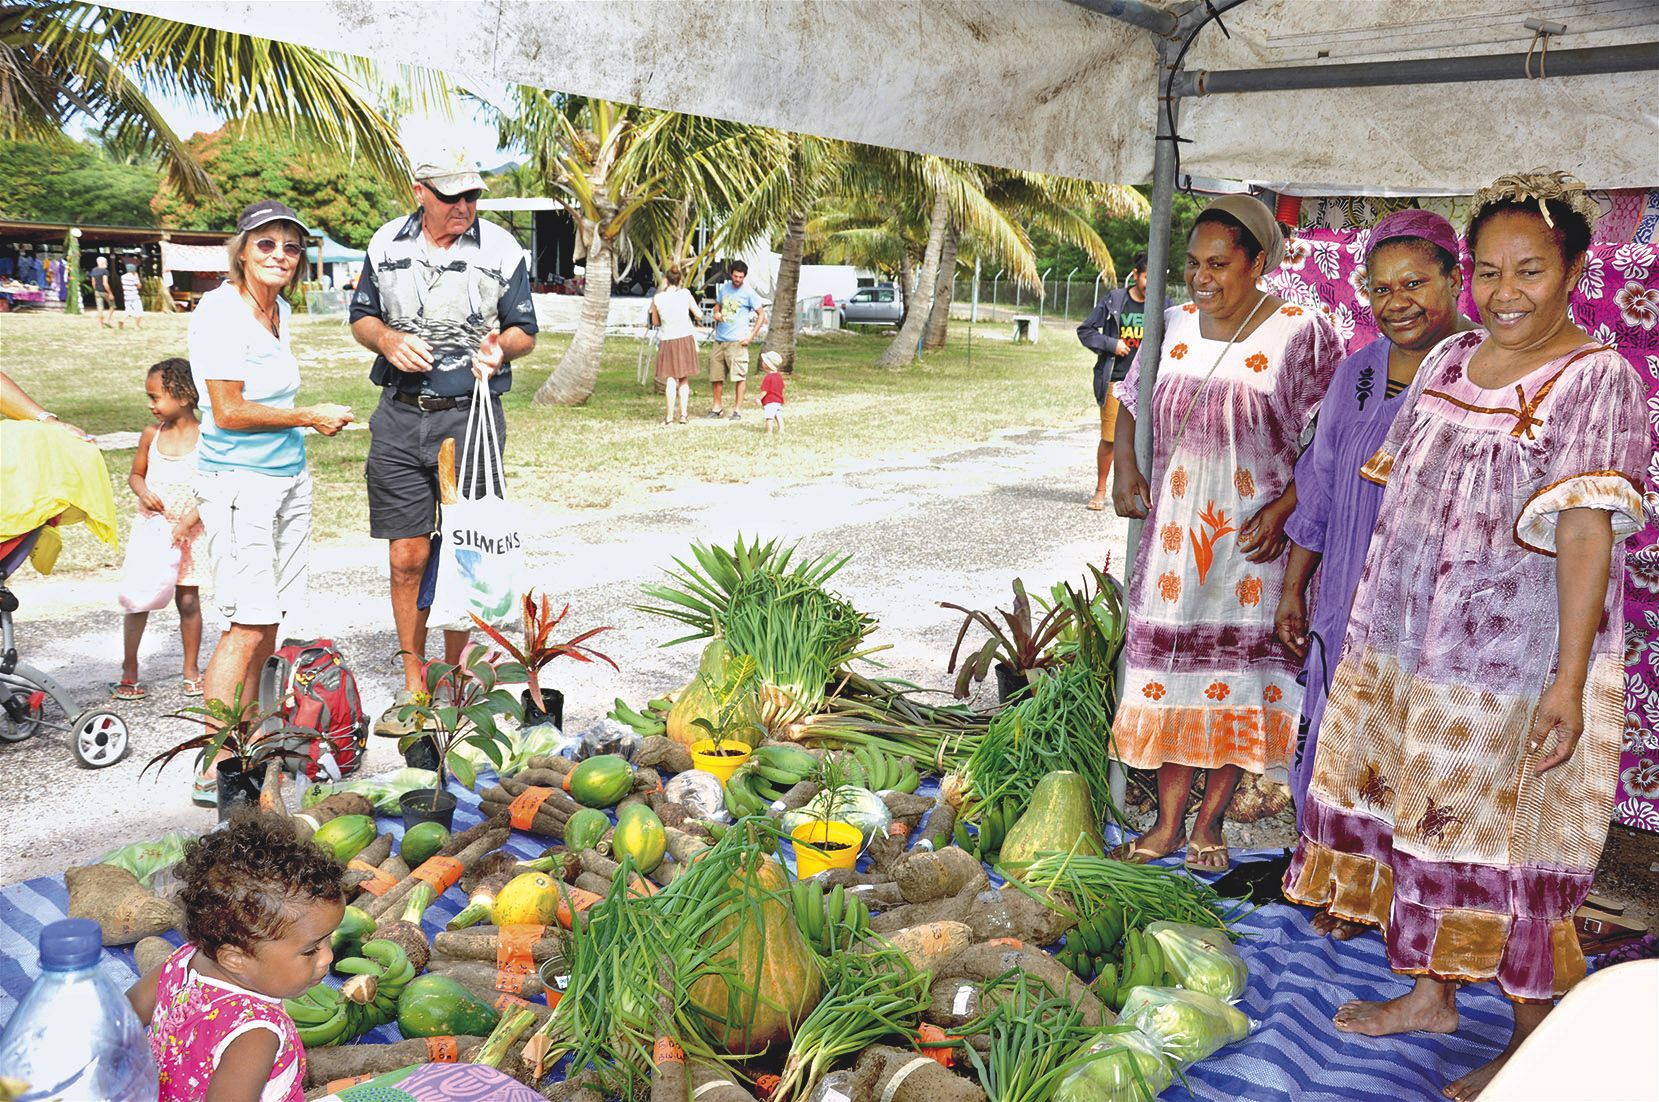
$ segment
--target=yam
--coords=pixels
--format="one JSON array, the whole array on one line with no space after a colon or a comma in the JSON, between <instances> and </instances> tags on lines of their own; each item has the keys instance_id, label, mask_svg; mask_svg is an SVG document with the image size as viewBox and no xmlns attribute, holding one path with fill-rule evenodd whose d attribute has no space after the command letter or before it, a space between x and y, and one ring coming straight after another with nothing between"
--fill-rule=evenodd
<instances>
[{"instance_id":1,"label":"yam","mask_svg":"<svg viewBox=\"0 0 1659 1102\"><path fill-rule=\"evenodd\" d=\"M722 1065L705 1062L693 1062L688 1064L694 1096L700 1102L756 1102L754 1096L740 1085Z\"/></svg>"},{"instance_id":2,"label":"yam","mask_svg":"<svg viewBox=\"0 0 1659 1102\"><path fill-rule=\"evenodd\" d=\"M989 881L980 862L961 848L950 846L938 851L912 850L895 865L894 877L907 903L922 903L954 895L970 884L978 884L982 889L989 886Z\"/></svg>"},{"instance_id":3,"label":"yam","mask_svg":"<svg viewBox=\"0 0 1659 1102\"><path fill-rule=\"evenodd\" d=\"M1017 887L1011 886L980 892L968 920L978 939L1013 938L1030 944L1052 945L1076 924L1074 920Z\"/></svg>"},{"instance_id":4,"label":"yam","mask_svg":"<svg viewBox=\"0 0 1659 1102\"><path fill-rule=\"evenodd\" d=\"M434 956L448 959L493 962L498 958L500 928L495 926L477 926L461 930L437 932L433 937L432 952ZM537 963L563 955L564 942L556 933L544 935L531 944L532 957Z\"/></svg>"},{"instance_id":5,"label":"yam","mask_svg":"<svg viewBox=\"0 0 1659 1102\"><path fill-rule=\"evenodd\" d=\"M661 772L676 774L694 768L689 749L662 734L644 738L633 756L633 764L640 767L648 766L657 768Z\"/></svg>"},{"instance_id":6,"label":"yam","mask_svg":"<svg viewBox=\"0 0 1659 1102\"><path fill-rule=\"evenodd\" d=\"M890 1102L986 1102L986 1095L979 1086L945 1068L930 1057L884 1045L874 1045L865 1049L858 1059L857 1068L872 1070L873 1089L878 1097Z\"/></svg>"},{"instance_id":7,"label":"yam","mask_svg":"<svg viewBox=\"0 0 1659 1102\"><path fill-rule=\"evenodd\" d=\"M417 925L397 919L379 921L373 933L372 938L391 941L402 948L417 972L426 968L431 952L426 936Z\"/></svg>"},{"instance_id":8,"label":"yam","mask_svg":"<svg viewBox=\"0 0 1659 1102\"><path fill-rule=\"evenodd\" d=\"M170 957L177 947L160 936L152 935L144 938L137 943L134 950L136 966L140 976L145 976L158 969Z\"/></svg>"},{"instance_id":9,"label":"yam","mask_svg":"<svg viewBox=\"0 0 1659 1102\"><path fill-rule=\"evenodd\" d=\"M1083 980L1042 950L1011 939L983 942L968 947L937 971L935 981L966 978L982 985L1012 971L1023 972L1044 985L1052 994L1070 1000L1083 1016L1084 1024L1093 1027L1116 1024L1116 1016L1101 1003Z\"/></svg>"},{"instance_id":10,"label":"yam","mask_svg":"<svg viewBox=\"0 0 1659 1102\"><path fill-rule=\"evenodd\" d=\"M965 923L953 921L941 921L902 929L886 935L886 940L895 948L900 950L918 971L937 972L973 943L972 929Z\"/></svg>"},{"instance_id":11,"label":"yam","mask_svg":"<svg viewBox=\"0 0 1659 1102\"><path fill-rule=\"evenodd\" d=\"M463 832L453 835L436 856L456 858L465 866L481 858L488 852L504 844L512 834L506 816L492 816ZM392 912L392 908L401 904L405 897L418 881L413 871L385 893L362 905L375 918Z\"/></svg>"},{"instance_id":12,"label":"yam","mask_svg":"<svg viewBox=\"0 0 1659 1102\"><path fill-rule=\"evenodd\" d=\"M306 1050L306 1065L303 1087L307 1090L338 1080L364 1075L375 1075L431 1060L431 1042L441 1040L436 1038L420 1038L385 1044L355 1044L336 1047L313 1047ZM475 1036L454 1036L458 1052L464 1052L483 1042L484 1038Z\"/></svg>"},{"instance_id":13,"label":"yam","mask_svg":"<svg viewBox=\"0 0 1659 1102\"><path fill-rule=\"evenodd\" d=\"M905 854L905 837L886 833L872 839L866 849L866 855L869 859L873 869L880 873L890 876L895 865Z\"/></svg>"},{"instance_id":14,"label":"yam","mask_svg":"<svg viewBox=\"0 0 1659 1102\"><path fill-rule=\"evenodd\" d=\"M934 798L889 789L879 794L882 801L892 814L894 819L906 819L917 821L934 806Z\"/></svg>"},{"instance_id":15,"label":"yam","mask_svg":"<svg viewBox=\"0 0 1659 1102\"><path fill-rule=\"evenodd\" d=\"M491 1004L502 992L528 1000L541 996L545 987L537 974L532 972L518 976L501 974L494 962L471 960L455 960L433 956L427 963L427 974L441 975L457 981Z\"/></svg>"},{"instance_id":16,"label":"yam","mask_svg":"<svg viewBox=\"0 0 1659 1102\"><path fill-rule=\"evenodd\" d=\"M65 878L68 888L68 916L74 918L89 918L98 922L102 932L102 942L105 946L133 944L148 936L160 934L172 929L183 921L183 914L177 906L146 889L130 871L111 865L94 864L66 869Z\"/></svg>"},{"instance_id":17,"label":"yam","mask_svg":"<svg viewBox=\"0 0 1659 1102\"><path fill-rule=\"evenodd\" d=\"M517 869L521 858L505 849L499 849L489 853L466 869L459 882L462 890L470 894L481 882L488 878Z\"/></svg>"},{"instance_id":18,"label":"yam","mask_svg":"<svg viewBox=\"0 0 1659 1102\"><path fill-rule=\"evenodd\" d=\"M528 769L516 775L515 779L525 780L525 783L541 783L527 779L535 775L533 771L542 771L552 773L561 777L573 771L578 763L558 755L537 755L531 757L527 763ZM553 786L562 788L562 780Z\"/></svg>"},{"instance_id":19,"label":"yam","mask_svg":"<svg viewBox=\"0 0 1659 1102\"><path fill-rule=\"evenodd\" d=\"M910 904L893 908L873 916L871 926L873 931L879 934L888 935L905 928L938 921L955 921L973 925L971 920L978 891L975 886L969 885L952 897L926 903Z\"/></svg>"}]
</instances>

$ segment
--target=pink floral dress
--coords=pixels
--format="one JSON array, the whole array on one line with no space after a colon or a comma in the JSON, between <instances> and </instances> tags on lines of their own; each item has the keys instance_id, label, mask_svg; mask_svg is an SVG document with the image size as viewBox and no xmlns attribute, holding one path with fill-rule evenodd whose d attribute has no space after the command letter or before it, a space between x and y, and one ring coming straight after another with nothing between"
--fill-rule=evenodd
<instances>
[{"instance_id":1,"label":"pink floral dress","mask_svg":"<svg viewBox=\"0 0 1659 1102\"><path fill-rule=\"evenodd\" d=\"M282 1008L281 1001L201 975L190 966L196 949L187 943L168 958L158 977L156 1003L149 1029L150 1046L160 1074L160 1102L193 1102L203 1096L226 1047L237 1037L253 1029L268 1029L277 1035L280 1044L270 1080L261 1094L261 1102L303 1102L304 1051L294 1025Z\"/></svg>"}]
</instances>

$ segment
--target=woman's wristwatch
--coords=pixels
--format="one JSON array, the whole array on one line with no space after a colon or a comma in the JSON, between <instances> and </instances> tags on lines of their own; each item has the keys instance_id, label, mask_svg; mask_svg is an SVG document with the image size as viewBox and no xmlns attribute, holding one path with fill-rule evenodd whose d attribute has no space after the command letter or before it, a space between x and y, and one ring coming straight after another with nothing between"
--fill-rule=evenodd
<instances>
[{"instance_id":1,"label":"woman's wristwatch","mask_svg":"<svg viewBox=\"0 0 1659 1102\"><path fill-rule=\"evenodd\" d=\"M34 415L33 420L37 422L43 422L49 420L58 420L57 415L47 410L42 409Z\"/></svg>"}]
</instances>

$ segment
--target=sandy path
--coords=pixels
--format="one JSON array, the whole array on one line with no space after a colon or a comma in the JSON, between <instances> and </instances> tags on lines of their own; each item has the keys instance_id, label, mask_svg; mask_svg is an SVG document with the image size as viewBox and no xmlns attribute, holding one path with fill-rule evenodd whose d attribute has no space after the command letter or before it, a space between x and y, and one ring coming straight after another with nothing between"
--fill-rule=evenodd
<instances>
[{"instance_id":1,"label":"sandy path","mask_svg":"<svg viewBox=\"0 0 1659 1102\"><path fill-rule=\"evenodd\" d=\"M600 719L618 694L636 703L686 682L696 662L692 648L659 649L674 625L632 610L640 586L695 540L729 543L737 533L801 540L806 552L847 551L853 555L836 586L882 624L876 638L893 646L880 656L893 673L927 685L945 685L945 660L958 619L936 605L942 598L981 608L1010 601L1009 581L1018 574L1035 594L1061 578L1078 580L1086 561L1122 563L1123 521L1080 507L1093 477L1094 433L1092 427L1012 432L946 453L850 463L834 477L800 482L783 476L766 484L694 484L626 511L539 513L526 520L534 573L558 601L569 600L576 629L607 623L617 628L601 640L623 670L566 664L546 680L567 693L566 726L578 731ZM134 731L129 758L101 772L79 769L63 741L50 737L0 749L0 881L50 874L111 847L184 827L207 828L215 814L188 803L188 769L182 762L139 778L144 761L187 734L192 725L162 717L181 705L175 616L154 613L142 657L148 700L119 707ZM114 578L53 581L26 572L17 582L19 642L25 660L53 673L86 705L105 698L119 667L121 618L114 601ZM284 634L329 634L339 642L360 679L368 709L378 715L398 684L381 545L366 541L316 548L310 608ZM368 768L374 772L400 764L390 741L372 740ZM778 449L779 469L787 472L787 442Z\"/></svg>"}]
</instances>

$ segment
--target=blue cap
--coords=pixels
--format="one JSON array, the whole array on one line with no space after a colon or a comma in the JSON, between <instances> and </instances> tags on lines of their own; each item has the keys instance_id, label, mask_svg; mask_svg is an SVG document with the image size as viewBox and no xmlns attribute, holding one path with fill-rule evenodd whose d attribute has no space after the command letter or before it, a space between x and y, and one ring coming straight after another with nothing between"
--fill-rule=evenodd
<instances>
[{"instance_id":1,"label":"blue cap","mask_svg":"<svg viewBox=\"0 0 1659 1102\"><path fill-rule=\"evenodd\" d=\"M72 918L57 921L45 926L39 937L40 961L42 968L59 971L83 968L98 963L102 947L102 934L100 925L94 920L85 918Z\"/></svg>"}]
</instances>

